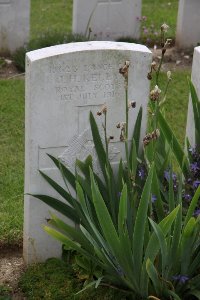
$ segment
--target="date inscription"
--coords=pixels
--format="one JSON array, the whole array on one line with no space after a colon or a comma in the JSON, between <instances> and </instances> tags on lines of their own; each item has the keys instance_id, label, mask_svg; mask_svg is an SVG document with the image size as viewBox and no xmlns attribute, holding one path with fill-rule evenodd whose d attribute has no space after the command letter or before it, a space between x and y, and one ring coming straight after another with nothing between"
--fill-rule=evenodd
<instances>
[{"instance_id":1,"label":"date inscription","mask_svg":"<svg viewBox=\"0 0 200 300\"><path fill-rule=\"evenodd\" d=\"M107 63L99 64L84 64L79 67L75 64L63 62L64 63L50 65L50 73L53 77L53 81L55 82L55 89L56 99L60 101L74 101L81 105L89 104L89 103L101 100L101 102L105 101L106 102L120 95L123 91L123 80L121 76L118 71L117 67L114 68L112 64Z\"/></svg>"}]
</instances>

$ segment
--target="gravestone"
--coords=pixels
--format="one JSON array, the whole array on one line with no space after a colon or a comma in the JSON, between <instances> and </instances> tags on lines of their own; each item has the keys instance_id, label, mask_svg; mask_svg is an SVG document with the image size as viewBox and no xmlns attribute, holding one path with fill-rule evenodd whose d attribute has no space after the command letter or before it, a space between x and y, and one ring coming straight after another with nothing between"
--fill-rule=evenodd
<instances>
[{"instance_id":1,"label":"gravestone","mask_svg":"<svg viewBox=\"0 0 200 300\"><path fill-rule=\"evenodd\" d=\"M92 31L91 38L97 40L115 40L121 37L126 37L128 36L137 39L140 35L140 23L139 19L141 15L141 0L77 0L73 0L73 33L83 34L87 36L89 35L89 27Z\"/></svg>"},{"instance_id":2,"label":"gravestone","mask_svg":"<svg viewBox=\"0 0 200 300\"><path fill-rule=\"evenodd\" d=\"M29 38L30 8L30 0L0 0L0 53L14 52L18 48L23 47L26 42L27 42Z\"/></svg>"},{"instance_id":3,"label":"gravestone","mask_svg":"<svg viewBox=\"0 0 200 300\"><path fill-rule=\"evenodd\" d=\"M137 102L136 108L129 111L130 117L129 127L130 139L132 134L137 114L142 104L144 110L143 114L141 138L145 135L147 115L147 105L149 90L149 83L147 76L152 56L151 52L144 46L135 44L96 41L92 42L73 43L46 48L27 53L26 64L26 117L25 122L26 126L25 145L25 191L24 234L24 258L27 263L43 261L49 257L61 256L61 245L46 234L41 227L49 217L49 213L52 209L38 200L27 194L45 194L58 197L40 175L37 170L41 170L56 180L62 182L61 177L46 153L59 157L68 166L74 170L74 164L76 157L83 159L90 153L95 154L89 124L89 111L93 112L98 122L102 123L102 118L95 115L106 102L108 109L107 117L108 134L114 136L114 140L109 144L110 159L113 164L118 163L124 144L120 142L119 131L116 127L117 123L125 120L125 102L124 79L118 70L128 60L130 61L129 74L129 84L128 91L129 99Z\"/></svg>"},{"instance_id":4,"label":"gravestone","mask_svg":"<svg viewBox=\"0 0 200 300\"><path fill-rule=\"evenodd\" d=\"M192 71L191 79L194 85L199 99L200 99L200 72L199 74L200 68L200 47L196 47L194 50L193 60ZM195 132L194 117L192 104L191 99L189 99L188 110L187 121L186 134L189 139L191 145L194 146L195 146Z\"/></svg>"},{"instance_id":5,"label":"gravestone","mask_svg":"<svg viewBox=\"0 0 200 300\"><path fill-rule=\"evenodd\" d=\"M200 1L198 0L179 0L178 18L177 21L176 41L176 45L180 48L188 48L196 46L200 41Z\"/></svg>"}]
</instances>

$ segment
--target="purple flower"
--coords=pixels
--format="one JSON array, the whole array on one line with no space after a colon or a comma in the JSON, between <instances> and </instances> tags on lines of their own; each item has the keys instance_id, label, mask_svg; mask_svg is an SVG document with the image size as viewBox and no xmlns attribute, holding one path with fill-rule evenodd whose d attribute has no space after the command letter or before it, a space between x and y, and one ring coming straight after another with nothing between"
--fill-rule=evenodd
<instances>
[{"instance_id":1,"label":"purple flower","mask_svg":"<svg viewBox=\"0 0 200 300\"><path fill-rule=\"evenodd\" d=\"M198 217L200 214L200 209L196 209L193 214L194 217Z\"/></svg>"},{"instance_id":2,"label":"purple flower","mask_svg":"<svg viewBox=\"0 0 200 300\"><path fill-rule=\"evenodd\" d=\"M164 177L168 182L170 179L170 171L165 170L164 173ZM172 173L172 179L175 180L177 179L177 177L175 173Z\"/></svg>"},{"instance_id":3,"label":"purple flower","mask_svg":"<svg viewBox=\"0 0 200 300\"><path fill-rule=\"evenodd\" d=\"M186 194L185 193L184 198L186 201L190 201L192 197L190 194Z\"/></svg>"},{"instance_id":4,"label":"purple flower","mask_svg":"<svg viewBox=\"0 0 200 300\"><path fill-rule=\"evenodd\" d=\"M164 172L164 177L168 182L170 178L170 172L166 170Z\"/></svg>"},{"instance_id":5,"label":"purple flower","mask_svg":"<svg viewBox=\"0 0 200 300\"><path fill-rule=\"evenodd\" d=\"M147 20L147 17L146 16L142 16L142 20L145 21Z\"/></svg>"},{"instance_id":6,"label":"purple flower","mask_svg":"<svg viewBox=\"0 0 200 300\"><path fill-rule=\"evenodd\" d=\"M148 29L146 28L142 30L144 31L143 32L144 34L148 34Z\"/></svg>"},{"instance_id":7,"label":"purple flower","mask_svg":"<svg viewBox=\"0 0 200 300\"><path fill-rule=\"evenodd\" d=\"M190 166L191 171L196 173L200 168L199 167L197 162L193 162L195 163L191 163Z\"/></svg>"},{"instance_id":8,"label":"purple flower","mask_svg":"<svg viewBox=\"0 0 200 300\"><path fill-rule=\"evenodd\" d=\"M152 193L151 200L152 204L153 203L157 200L157 196L153 194Z\"/></svg>"},{"instance_id":9,"label":"purple flower","mask_svg":"<svg viewBox=\"0 0 200 300\"><path fill-rule=\"evenodd\" d=\"M138 172L138 175L141 179L142 180L146 179L145 178L145 172L144 168L141 167Z\"/></svg>"},{"instance_id":10,"label":"purple flower","mask_svg":"<svg viewBox=\"0 0 200 300\"><path fill-rule=\"evenodd\" d=\"M182 275L181 274L173 276L172 275L172 279L179 282L181 284L185 284L189 279L190 278L186 275Z\"/></svg>"},{"instance_id":11,"label":"purple flower","mask_svg":"<svg viewBox=\"0 0 200 300\"><path fill-rule=\"evenodd\" d=\"M195 180L193 183L193 188L197 189L200 184L200 180Z\"/></svg>"}]
</instances>

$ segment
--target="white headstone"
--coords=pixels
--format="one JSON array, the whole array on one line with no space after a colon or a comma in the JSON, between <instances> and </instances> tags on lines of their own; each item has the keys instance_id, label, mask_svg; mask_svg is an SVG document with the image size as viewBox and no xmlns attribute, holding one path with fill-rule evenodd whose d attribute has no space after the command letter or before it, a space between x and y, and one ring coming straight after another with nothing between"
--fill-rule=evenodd
<instances>
[{"instance_id":1,"label":"white headstone","mask_svg":"<svg viewBox=\"0 0 200 300\"><path fill-rule=\"evenodd\" d=\"M200 1L198 0L179 0L178 18L177 22L176 43L179 48L188 48L192 47L197 46L198 43L200 43Z\"/></svg>"},{"instance_id":2,"label":"white headstone","mask_svg":"<svg viewBox=\"0 0 200 300\"><path fill-rule=\"evenodd\" d=\"M29 38L30 18L30 0L0 0L0 52L14 52L18 48L23 47L26 42L27 42Z\"/></svg>"},{"instance_id":3,"label":"white headstone","mask_svg":"<svg viewBox=\"0 0 200 300\"><path fill-rule=\"evenodd\" d=\"M89 30L90 27L92 31L91 37L97 40L115 40L121 37L126 37L128 36L137 39L140 35L140 23L139 19L141 15L141 0L73 0L73 33L83 34L88 36Z\"/></svg>"},{"instance_id":4,"label":"white headstone","mask_svg":"<svg viewBox=\"0 0 200 300\"><path fill-rule=\"evenodd\" d=\"M196 47L194 50L193 63L192 68L192 72L191 79L194 85L199 99L200 99L200 47ZM194 117L192 104L191 99L189 99L188 110L187 123L186 134L189 139L191 145L194 146L195 146L195 132Z\"/></svg>"},{"instance_id":5,"label":"white headstone","mask_svg":"<svg viewBox=\"0 0 200 300\"><path fill-rule=\"evenodd\" d=\"M139 108L142 104L144 111L142 125L142 137L145 133L147 117L146 115L149 90L149 83L147 75L151 61L152 53L144 46L135 44L95 41L97 42L74 43L46 48L27 53L26 70L26 114L25 161L25 193L38 194L47 194L54 197L54 193L38 172L39 169L59 181L59 176L57 170L45 153L48 153L61 158L69 167L73 168L76 156L83 160L90 153L94 153L89 126L89 111L96 113L106 102L108 109L108 134L113 135L114 139L110 146L110 158L113 164L119 161L119 153L123 145L119 138L119 131L116 127L117 123L125 120L125 102L124 79L118 70L128 60L130 61L128 94L130 100L136 101L137 105L135 109L130 110L130 139L132 134L134 125ZM49 217L50 208L31 196L26 194L25 198L24 245L24 256L27 263L43 261L51 256L61 256L61 245L46 234L41 227ZM102 122L101 116L96 118L100 120Z\"/></svg>"}]
</instances>

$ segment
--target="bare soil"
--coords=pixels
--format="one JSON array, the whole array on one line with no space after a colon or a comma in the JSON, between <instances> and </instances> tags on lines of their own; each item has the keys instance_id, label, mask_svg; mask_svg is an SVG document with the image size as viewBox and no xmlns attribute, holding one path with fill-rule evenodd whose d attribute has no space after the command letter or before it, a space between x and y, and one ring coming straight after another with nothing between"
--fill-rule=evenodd
<instances>
[{"instance_id":1,"label":"bare soil","mask_svg":"<svg viewBox=\"0 0 200 300\"><path fill-rule=\"evenodd\" d=\"M173 47L169 49L168 48L165 54L164 59L162 66L162 70L164 71L168 71L168 70L172 71L185 70L190 70L192 65L193 53L192 51L187 51L185 52L181 50L179 50L175 47ZM159 49L151 49L151 50L153 53L153 59L157 62L159 62L161 58L161 50Z\"/></svg>"},{"instance_id":2,"label":"bare soil","mask_svg":"<svg viewBox=\"0 0 200 300\"><path fill-rule=\"evenodd\" d=\"M9 248L11 247L0 248L0 286L4 286L8 287L11 291L11 295L10 295L12 299L19 300L26 299L21 292L18 287L18 281L22 273L25 271L26 267L23 260L22 253L22 248L15 247ZM1 296L0 294L0 298L1 300Z\"/></svg>"},{"instance_id":3,"label":"bare soil","mask_svg":"<svg viewBox=\"0 0 200 300\"><path fill-rule=\"evenodd\" d=\"M20 72L19 71L15 65L11 58L7 57L0 57L0 79L10 79L18 77L24 77L24 73Z\"/></svg>"}]
</instances>

